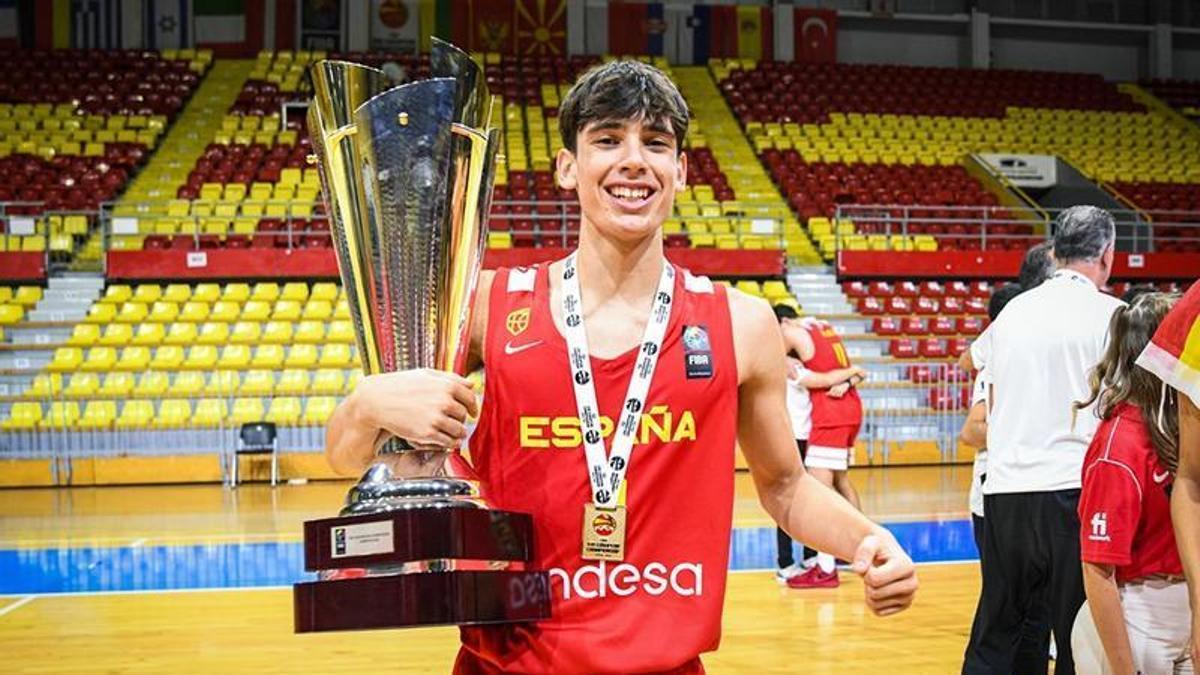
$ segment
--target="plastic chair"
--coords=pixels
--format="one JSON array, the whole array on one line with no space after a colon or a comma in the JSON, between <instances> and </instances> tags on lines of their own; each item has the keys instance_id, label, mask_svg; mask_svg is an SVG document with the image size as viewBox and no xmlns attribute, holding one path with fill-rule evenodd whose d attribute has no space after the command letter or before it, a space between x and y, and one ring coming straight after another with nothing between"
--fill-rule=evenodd
<instances>
[{"instance_id":1,"label":"plastic chair","mask_svg":"<svg viewBox=\"0 0 1200 675\"><path fill-rule=\"evenodd\" d=\"M237 447L235 449L231 469L231 487L236 487L238 483L239 469L239 459L241 455L254 455L271 454L271 485L275 486L278 481L278 438L276 424L269 422L261 421L243 424L240 429Z\"/></svg>"}]
</instances>

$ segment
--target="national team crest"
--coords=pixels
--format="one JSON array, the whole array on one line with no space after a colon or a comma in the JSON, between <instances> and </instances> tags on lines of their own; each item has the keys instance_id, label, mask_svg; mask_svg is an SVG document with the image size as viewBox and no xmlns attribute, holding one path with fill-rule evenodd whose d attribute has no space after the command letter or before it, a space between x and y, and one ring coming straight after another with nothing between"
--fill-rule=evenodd
<instances>
[{"instance_id":1,"label":"national team crest","mask_svg":"<svg viewBox=\"0 0 1200 675\"><path fill-rule=\"evenodd\" d=\"M530 307L515 310L509 313L506 319L506 328L512 336L517 336L526 330L529 323Z\"/></svg>"}]
</instances>

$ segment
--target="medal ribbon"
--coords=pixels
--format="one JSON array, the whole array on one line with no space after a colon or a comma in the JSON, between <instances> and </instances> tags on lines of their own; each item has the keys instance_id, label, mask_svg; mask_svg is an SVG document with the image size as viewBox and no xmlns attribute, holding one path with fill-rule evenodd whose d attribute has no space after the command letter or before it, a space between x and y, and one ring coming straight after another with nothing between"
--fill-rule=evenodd
<instances>
[{"instance_id":1,"label":"medal ribbon","mask_svg":"<svg viewBox=\"0 0 1200 675\"><path fill-rule=\"evenodd\" d=\"M616 506L618 493L627 469L632 448L669 320L673 295L675 271L669 262L664 261L663 270L644 331L618 423L614 431L611 454L606 453L601 430L599 412L583 317L583 310L576 256L573 252L563 263L562 310L577 411L580 421L593 501L597 507L612 508Z\"/></svg>"}]
</instances>

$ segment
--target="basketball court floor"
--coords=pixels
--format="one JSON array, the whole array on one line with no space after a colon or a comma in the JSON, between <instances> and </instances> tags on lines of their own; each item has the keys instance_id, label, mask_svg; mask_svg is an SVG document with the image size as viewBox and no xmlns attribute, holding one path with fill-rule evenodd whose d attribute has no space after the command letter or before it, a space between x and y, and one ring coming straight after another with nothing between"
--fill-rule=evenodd
<instances>
[{"instance_id":1,"label":"basketball court floor","mask_svg":"<svg viewBox=\"0 0 1200 675\"><path fill-rule=\"evenodd\" d=\"M0 490L0 661L3 672L411 672L448 673L456 651L457 631L453 628L305 635L293 635L290 584L302 579L301 523L336 513L349 483L325 482L276 487L249 484L232 491L216 485ZM869 615L862 603L861 583L846 571L838 589L796 591L778 585L773 578L775 534L756 500L749 475L739 473L722 648L704 659L709 672L945 673L958 670L980 584L967 506L970 466L855 469L853 475L867 513L893 530L919 564L921 590L911 610L883 619Z\"/></svg>"}]
</instances>

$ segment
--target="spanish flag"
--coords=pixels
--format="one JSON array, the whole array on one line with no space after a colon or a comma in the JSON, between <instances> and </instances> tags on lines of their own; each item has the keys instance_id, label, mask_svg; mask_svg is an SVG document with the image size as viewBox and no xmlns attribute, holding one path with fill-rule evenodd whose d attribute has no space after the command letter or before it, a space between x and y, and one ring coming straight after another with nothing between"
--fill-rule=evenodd
<instances>
[{"instance_id":1,"label":"spanish flag","mask_svg":"<svg viewBox=\"0 0 1200 675\"><path fill-rule=\"evenodd\" d=\"M1135 363L1153 373L1167 384L1190 398L1193 403L1200 407L1200 281L1196 281L1161 322L1155 334Z\"/></svg>"}]
</instances>

